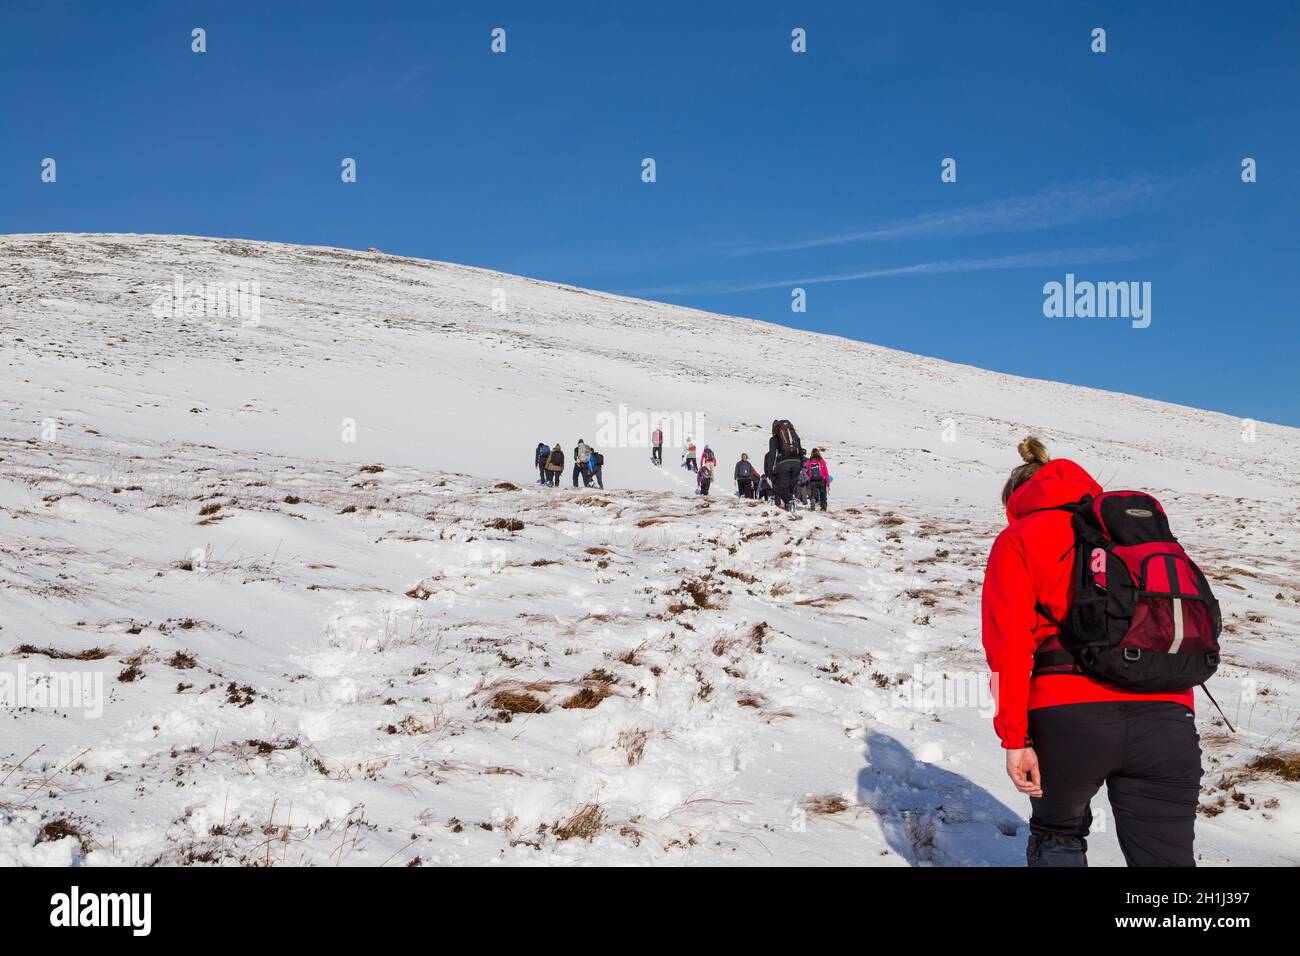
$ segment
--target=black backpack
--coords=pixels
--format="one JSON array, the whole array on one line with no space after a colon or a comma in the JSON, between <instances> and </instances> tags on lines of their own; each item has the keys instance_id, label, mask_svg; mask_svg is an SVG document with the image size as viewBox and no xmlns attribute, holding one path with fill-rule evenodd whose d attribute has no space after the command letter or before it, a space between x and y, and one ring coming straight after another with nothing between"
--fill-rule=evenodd
<instances>
[{"instance_id":1,"label":"black backpack","mask_svg":"<svg viewBox=\"0 0 1300 956\"><path fill-rule=\"evenodd\" d=\"M742 479L752 479L755 473L752 464L747 460L743 460L737 464L737 476Z\"/></svg>"},{"instance_id":2,"label":"black backpack","mask_svg":"<svg viewBox=\"0 0 1300 956\"><path fill-rule=\"evenodd\" d=\"M593 452L592 455L594 462L594 466L596 469L603 467L604 461L604 457L602 453L597 452Z\"/></svg>"},{"instance_id":3,"label":"black backpack","mask_svg":"<svg viewBox=\"0 0 1300 956\"><path fill-rule=\"evenodd\" d=\"M1132 490L1103 493L1057 509L1070 512L1075 538L1070 605L1064 620L1058 621L1039 603L1038 611L1058 627L1057 639L1063 650L1045 650L1034 654L1037 674L1077 670L1111 686L1138 693L1170 693L1203 685L1220 664L1221 611L1205 576L1171 533L1165 511L1153 496Z\"/></svg>"},{"instance_id":4,"label":"black backpack","mask_svg":"<svg viewBox=\"0 0 1300 956\"><path fill-rule=\"evenodd\" d=\"M780 420L773 423L773 434L778 460L788 458L803 458L803 451L799 436L792 423L788 420Z\"/></svg>"}]
</instances>

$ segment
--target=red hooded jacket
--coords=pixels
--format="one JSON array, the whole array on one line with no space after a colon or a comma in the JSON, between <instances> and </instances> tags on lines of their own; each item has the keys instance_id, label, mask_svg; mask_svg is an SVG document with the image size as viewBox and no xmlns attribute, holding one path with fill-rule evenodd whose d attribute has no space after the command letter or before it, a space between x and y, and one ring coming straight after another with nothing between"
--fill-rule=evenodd
<instances>
[{"instance_id":1,"label":"red hooded jacket","mask_svg":"<svg viewBox=\"0 0 1300 956\"><path fill-rule=\"evenodd\" d=\"M1034 653L1044 641L1054 641L1057 628L1036 611L1036 602L1041 602L1058 621L1065 618L1069 603L1074 538L1068 512L1042 510L1073 502L1088 494L1098 495L1103 490L1077 463L1059 458L1044 465L1012 494L1007 504L1008 527L998 535L988 559L982 593L982 640L992 677L991 684L997 707L993 725L1006 750L1032 746L1028 733L1028 710L1056 705L1108 701L1173 701L1193 707L1192 691L1167 694L1136 694L1113 689L1081 674L1049 674L1031 677Z\"/></svg>"}]
</instances>

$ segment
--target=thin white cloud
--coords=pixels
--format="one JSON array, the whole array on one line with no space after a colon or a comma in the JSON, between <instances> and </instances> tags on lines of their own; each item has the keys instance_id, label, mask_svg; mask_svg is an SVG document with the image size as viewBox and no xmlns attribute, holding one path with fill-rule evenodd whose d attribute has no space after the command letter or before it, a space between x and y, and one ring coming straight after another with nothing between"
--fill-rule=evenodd
<instances>
[{"instance_id":1,"label":"thin white cloud","mask_svg":"<svg viewBox=\"0 0 1300 956\"><path fill-rule=\"evenodd\" d=\"M957 238L1040 230L1059 226L1122 216L1141 203L1167 189L1169 184L1149 178L1133 178L1125 180L1107 180L1048 188L1029 195L981 203L918 216L870 228L781 243L743 248L732 252L736 257L772 252L789 251L855 243L913 239Z\"/></svg>"},{"instance_id":2,"label":"thin white cloud","mask_svg":"<svg viewBox=\"0 0 1300 956\"><path fill-rule=\"evenodd\" d=\"M621 294L637 296L704 294L725 294L901 276L926 275L1023 268L1068 268L1105 262L1130 261L1149 253L1152 247L1148 244L1067 249L984 258L931 261L906 265L786 279L727 282L706 282L692 285L626 290Z\"/></svg>"}]
</instances>

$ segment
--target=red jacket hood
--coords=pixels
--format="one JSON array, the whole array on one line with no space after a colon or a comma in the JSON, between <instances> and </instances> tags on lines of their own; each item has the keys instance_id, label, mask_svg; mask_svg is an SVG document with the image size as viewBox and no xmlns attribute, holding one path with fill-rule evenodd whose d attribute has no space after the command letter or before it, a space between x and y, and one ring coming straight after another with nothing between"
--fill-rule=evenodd
<instances>
[{"instance_id":1,"label":"red jacket hood","mask_svg":"<svg viewBox=\"0 0 1300 956\"><path fill-rule=\"evenodd\" d=\"M1017 489L1008 500L1006 509L1008 521L1013 522L1039 509L1055 507L1079 500L1086 495L1099 495L1103 489L1082 467L1067 459L1055 459L1042 466L1031 478Z\"/></svg>"}]
</instances>

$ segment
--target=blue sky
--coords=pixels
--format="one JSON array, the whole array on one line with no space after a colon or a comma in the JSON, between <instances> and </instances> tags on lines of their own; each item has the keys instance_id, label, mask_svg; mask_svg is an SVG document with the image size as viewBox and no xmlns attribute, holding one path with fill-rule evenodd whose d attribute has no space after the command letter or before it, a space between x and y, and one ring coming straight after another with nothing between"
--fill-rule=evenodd
<instances>
[{"instance_id":1,"label":"blue sky","mask_svg":"<svg viewBox=\"0 0 1300 956\"><path fill-rule=\"evenodd\" d=\"M472 2L8 2L0 10L0 232L123 231L229 236L363 248L460 262L816 329L989 368L1120 390L1300 426L1297 235L1300 218L1300 6L1294 3L840 2ZM1042 285L1070 272L1082 280L1151 282L1151 327L1138 330L1122 319L1045 318ZM1242 157L1258 160L1258 183L1241 183ZM790 312L790 288L806 288L807 313ZM57 159L58 183L40 183L40 161ZM208 53L190 52L190 30L207 29ZM340 182L341 158L357 159L358 182ZM492 28L507 29L507 53L489 52ZM1090 52L1092 28L1107 29L1107 53ZM790 51L792 28L806 28L808 53ZM957 159L957 182L939 181L943 158ZM642 158L656 159L657 183L641 182Z\"/></svg>"}]
</instances>

